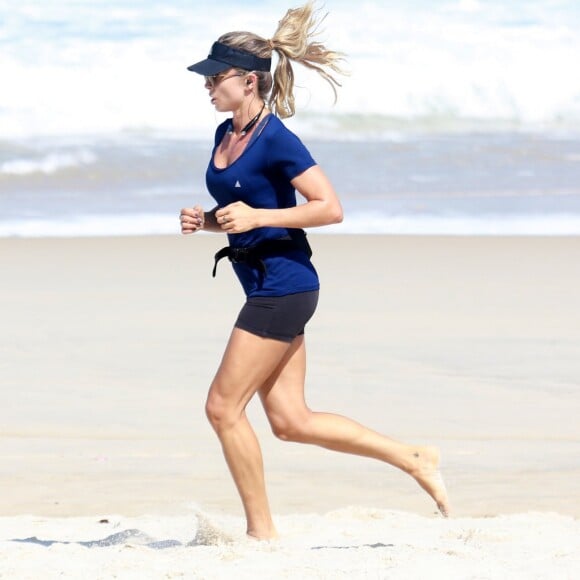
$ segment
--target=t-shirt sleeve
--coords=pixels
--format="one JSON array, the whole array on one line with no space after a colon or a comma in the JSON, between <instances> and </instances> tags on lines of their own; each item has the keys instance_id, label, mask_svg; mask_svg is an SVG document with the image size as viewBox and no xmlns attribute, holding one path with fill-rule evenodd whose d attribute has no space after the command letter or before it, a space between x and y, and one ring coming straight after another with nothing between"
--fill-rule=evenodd
<instances>
[{"instance_id":1,"label":"t-shirt sleeve","mask_svg":"<svg viewBox=\"0 0 580 580\"><path fill-rule=\"evenodd\" d=\"M289 181L316 164L316 162L299 138L285 127L281 126L271 137L267 145L268 149L268 164L269 168L279 173Z\"/></svg>"}]
</instances>

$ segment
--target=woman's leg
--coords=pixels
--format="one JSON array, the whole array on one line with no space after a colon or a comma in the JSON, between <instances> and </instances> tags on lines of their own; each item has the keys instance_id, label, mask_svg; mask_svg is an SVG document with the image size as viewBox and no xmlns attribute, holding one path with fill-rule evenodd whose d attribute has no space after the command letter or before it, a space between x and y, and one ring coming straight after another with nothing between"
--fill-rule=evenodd
<instances>
[{"instance_id":1,"label":"woman's leg","mask_svg":"<svg viewBox=\"0 0 580 580\"><path fill-rule=\"evenodd\" d=\"M234 327L220 366L209 390L206 406L206 414L220 440L225 458L243 503L247 521L247 534L257 538L264 539L275 537L276 533L271 516L265 486L262 457L259 444L246 416L245 409L249 400L280 364L289 347L288 343L260 337Z\"/></svg>"},{"instance_id":2,"label":"woman's leg","mask_svg":"<svg viewBox=\"0 0 580 580\"><path fill-rule=\"evenodd\" d=\"M379 459L401 469L411 475L435 501L442 514L447 516L449 512L449 503L444 484L439 472L439 452L437 448L429 446L414 446L401 443L369 429L343 416L327 413L313 412L307 407L304 397L304 388L306 361L304 337L299 335L292 343L289 351L273 373L260 389L259 395L275 435L284 440L314 444L333 450Z\"/></svg>"}]
</instances>

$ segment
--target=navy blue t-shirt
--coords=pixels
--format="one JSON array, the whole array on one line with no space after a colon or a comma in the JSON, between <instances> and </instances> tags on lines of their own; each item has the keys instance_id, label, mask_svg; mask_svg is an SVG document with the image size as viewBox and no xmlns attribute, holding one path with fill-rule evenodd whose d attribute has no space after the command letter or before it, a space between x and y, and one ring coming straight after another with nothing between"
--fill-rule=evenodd
<instances>
[{"instance_id":1,"label":"navy blue t-shirt","mask_svg":"<svg viewBox=\"0 0 580 580\"><path fill-rule=\"evenodd\" d=\"M216 167L214 160L216 150L232 123L230 118L217 128L214 147L206 175L207 188L220 208L237 201L241 201L254 208L272 209L296 207L296 192L290 181L316 163L298 137L285 127L278 118L271 114L264 119L265 125L257 128L252 140L239 158L225 168ZM247 296L280 296L319 289L318 276L307 255L302 250L292 250L277 255L264 258L266 272L265 277L255 268L245 263L234 263L233 267ZM233 247L250 247L268 239L278 239L289 235L288 228L262 227L238 234L228 234L229 244Z\"/></svg>"}]
</instances>

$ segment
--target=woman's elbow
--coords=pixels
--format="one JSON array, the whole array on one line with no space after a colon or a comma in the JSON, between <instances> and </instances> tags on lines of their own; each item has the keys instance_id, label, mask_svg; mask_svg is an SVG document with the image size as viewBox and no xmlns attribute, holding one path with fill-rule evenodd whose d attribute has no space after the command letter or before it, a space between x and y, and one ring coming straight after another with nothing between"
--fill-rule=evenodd
<instances>
[{"instance_id":1,"label":"woman's elbow","mask_svg":"<svg viewBox=\"0 0 580 580\"><path fill-rule=\"evenodd\" d=\"M337 224L343 222L343 213L342 206L338 203L333 205L330 209L328 217L329 217L329 224Z\"/></svg>"}]
</instances>

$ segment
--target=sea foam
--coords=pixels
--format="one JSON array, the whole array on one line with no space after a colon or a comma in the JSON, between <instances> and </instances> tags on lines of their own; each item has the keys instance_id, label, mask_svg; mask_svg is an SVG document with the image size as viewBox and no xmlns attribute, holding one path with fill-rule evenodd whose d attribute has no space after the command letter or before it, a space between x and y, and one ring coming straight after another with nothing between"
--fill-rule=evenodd
<instances>
[{"instance_id":1,"label":"sea foam","mask_svg":"<svg viewBox=\"0 0 580 580\"><path fill-rule=\"evenodd\" d=\"M0 174L13 175L26 175L38 173L45 174L54 174L64 169L93 164L97 158L95 154L89 150L83 149L75 152L63 153L50 153L38 159L26 158L17 158L0 164Z\"/></svg>"},{"instance_id":2,"label":"sea foam","mask_svg":"<svg viewBox=\"0 0 580 580\"><path fill-rule=\"evenodd\" d=\"M366 1L354 18L351 2L336 0L324 8L330 12L322 27L321 36L330 46L346 53L349 76L344 77L336 106L332 107L332 93L323 82L299 66L296 88L299 112L323 113L342 115L382 116L430 125L459 123L580 126L580 76L572 74L580 57L580 38L576 33L580 20L580 7L572 0L519 3L463 1L455 2L417 0L405 3ZM195 7L173 0L152 4L143 0L92 4L58 0L48 3L18 3L10 8L0 5L0 68L3 77L0 98L0 134L4 137L45 134L56 135L144 128L187 131L201 135L215 125L216 117L201 79L185 67L206 55L212 42L226 30L249 29L269 38L287 7L285 2L246 3L242 11L230 0L196 2Z\"/></svg>"}]
</instances>

